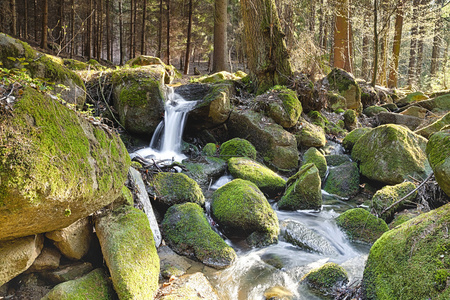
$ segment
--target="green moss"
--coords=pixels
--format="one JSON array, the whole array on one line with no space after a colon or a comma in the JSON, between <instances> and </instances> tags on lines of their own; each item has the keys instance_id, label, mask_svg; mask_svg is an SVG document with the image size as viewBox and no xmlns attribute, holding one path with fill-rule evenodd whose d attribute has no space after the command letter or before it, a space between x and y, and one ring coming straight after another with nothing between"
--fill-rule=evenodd
<instances>
[{"instance_id":1,"label":"green moss","mask_svg":"<svg viewBox=\"0 0 450 300\"><path fill-rule=\"evenodd\" d=\"M162 225L163 233L165 239L176 252L183 255L194 256L202 262L207 265L218 268L223 268L231 264L236 257L235 251L229 246L223 240L210 226L205 216L201 207L194 203L184 203L170 207L166 213Z\"/></svg>"},{"instance_id":2,"label":"green moss","mask_svg":"<svg viewBox=\"0 0 450 300\"><path fill-rule=\"evenodd\" d=\"M275 195L278 193L283 191L286 183L286 181L277 174L268 168L250 159L246 158L230 158L228 162L228 169L231 175L232 175L236 178L239 178L253 182L261 191L270 195Z\"/></svg>"},{"instance_id":3,"label":"green moss","mask_svg":"<svg viewBox=\"0 0 450 300\"><path fill-rule=\"evenodd\" d=\"M335 263L329 262L317 269L315 269L303 276L302 281L306 283L313 291L326 296L332 294L338 288L348 283L348 277L347 273L344 268Z\"/></svg>"},{"instance_id":4,"label":"green moss","mask_svg":"<svg viewBox=\"0 0 450 300\"><path fill-rule=\"evenodd\" d=\"M218 146L216 144L212 143L209 143L205 145L202 150L202 154L203 154L207 156L214 156L216 155Z\"/></svg>"},{"instance_id":5,"label":"green moss","mask_svg":"<svg viewBox=\"0 0 450 300\"><path fill-rule=\"evenodd\" d=\"M324 179L326 174L327 168L327 163L325 158L323 154L315 148L311 147L305 152L303 156L303 160L302 164L305 164L312 163L316 166L319 171L319 172L321 179Z\"/></svg>"},{"instance_id":6,"label":"green moss","mask_svg":"<svg viewBox=\"0 0 450 300\"><path fill-rule=\"evenodd\" d=\"M367 243L373 243L385 232L389 230L389 229L385 221L371 214L367 210L360 208L355 208L346 211L338 217L337 216L336 221L337 225L345 231L351 240L364 242Z\"/></svg>"},{"instance_id":7,"label":"green moss","mask_svg":"<svg viewBox=\"0 0 450 300\"><path fill-rule=\"evenodd\" d=\"M394 218L392 222L388 224L389 228L392 229L406 222L419 215L420 213L416 211L411 211L405 210L401 212L396 214L395 214Z\"/></svg>"},{"instance_id":8,"label":"green moss","mask_svg":"<svg viewBox=\"0 0 450 300\"><path fill-rule=\"evenodd\" d=\"M341 108L340 108L336 110L335 111L336 114L340 114L345 112L345 110Z\"/></svg>"},{"instance_id":9,"label":"green moss","mask_svg":"<svg viewBox=\"0 0 450 300\"><path fill-rule=\"evenodd\" d=\"M435 174L435 177L439 185L446 194L450 196L450 183L448 179L450 172L450 130L445 130L436 133L431 136L427 144L426 149L427 156L431 166Z\"/></svg>"},{"instance_id":10,"label":"green moss","mask_svg":"<svg viewBox=\"0 0 450 300\"><path fill-rule=\"evenodd\" d=\"M63 59L64 65L71 70L76 71L87 70L89 67L90 66L86 63L73 59Z\"/></svg>"},{"instance_id":11,"label":"green moss","mask_svg":"<svg viewBox=\"0 0 450 300\"><path fill-rule=\"evenodd\" d=\"M346 136L343 140L342 143L343 147L348 151L351 151L355 143L365 134L371 131L373 129L365 127L364 127L362 128L358 128L353 130L348 134Z\"/></svg>"},{"instance_id":12,"label":"green moss","mask_svg":"<svg viewBox=\"0 0 450 300\"><path fill-rule=\"evenodd\" d=\"M234 138L222 144L219 150L220 152L220 157L228 161L231 157L247 157L252 159L256 159L256 150L252 144L248 141L244 139L238 138Z\"/></svg>"},{"instance_id":13,"label":"green moss","mask_svg":"<svg viewBox=\"0 0 450 300\"><path fill-rule=\"evenodd\" d=\"M411 182L405 182L392 186L386 186L376 192L372 198L371 204L371 208L383 219L388 222L393 218L394 213L403 209L407 203L413 201L417 195L417 191L405 199L405 200L391 208L391 209L383 213L382 212L388 207L405 196L416 188L415 184Z\"/></svg>"},{"instance_id":14,"label":"green moss","mask_svg":"<svg viewBox=\"0 0 450 300\"><path fill-rule=\"evenodd\" d=\"M329 193L343 197L347 197L355 195L359 190L359 185L360 181L359 170L356 163L347 161L347 162L330 169L323 189Z\"/></svg>"},{"instance_id":15,"label":"green moss","mask_svg":"<svg viewBox=\"0 0 450 300\"><path fill-rule=\"evenodd\" d=\"M301 146L310 147L321 147L325 146L326 142L325 132L321 127L311 124L305 120L301 120L299 128L299 131L295 133L295 136L297 141L297 145L300 149Z\"/></svg>"},{"instance_id":16,"label":"green moss","mask_svg":"<svg viewBox=\"0 0 450 300\"><path fill-rule=\"evenodd\" d=\"M389 112L386 108L379 106L370 106L366 108L363 111L364 114L369 117L372 117L382 112Z\"/></svg>"},{"instance_id":17,"label":"green moss","mask_svg":"<svg viewBox=\"0 0 450 300\"><path fill-rule=\"evenodd\" d=\"M350 109L348 110L346 110L344 114L344 123L347 124L356 124L357 119L357 115L355 111Z\"/></svg>"},{"instance_id":18,"label":"green moss","mask_svg":"<svg viewBox=\"0 0 450 300\"><path fill-rule=\"evenodd\" d=\"M276 86L272 89L277 92L278 96L281 100L283 109L286 113L288 117L292 122L291 128L297 122L302 112L302 106L297 96L296 92L284 86Z\"/></svg>"},{"instance_id":19,"label":"green moss","mask_svg":"<svg viewBox=\"0 0 450 300\"><path fill-rule=\"evenodd\" d=\"M320 112L316 111L310 111L309 113L308 111L308 116L309 116L313 124L314 124L324 129L325 127L325 125L329 124L329 122Z\"/></svg>"},{"instance_id":20,"label":"green moss","mask_svg":"<svg viewBox=\"0 0 450 300\"><path fill-rule=\"evenodd\" d=\"M134 203L133 196L130 190L124 185L122 188L122 197L125 203L129 205L133 205Z\"/></svg>"}]
</instances>

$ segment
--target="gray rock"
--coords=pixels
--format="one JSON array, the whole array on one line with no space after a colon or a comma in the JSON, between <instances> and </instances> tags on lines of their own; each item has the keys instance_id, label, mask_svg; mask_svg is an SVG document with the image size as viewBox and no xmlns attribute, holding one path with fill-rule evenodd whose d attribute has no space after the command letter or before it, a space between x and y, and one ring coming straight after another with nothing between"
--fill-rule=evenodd
<instances>
[{"instance_id":1,"label":"gray rock","mask_svg":"<svg viewBox=\"0 0 450 300\"><path fill-rule=\"evenodd\" d=\"M57 269L59 267L60 263L61 254L58 250L54 248L44 247L39 255L31 266L27 271L28 272L39 272L41 271Z\"/></svg>"},{"instance_id":2,"label":"gray rock","mask_svg":"<svg viewBox=\"0 0 450 300\"><path fill-rule=\"evenodd\" d=\"M193 274L183 276L171 282L171 284L164 287L159 291L158 295L162 295L157 299L165 300L174 299L179 298L182 294L183 299L196 300L202 300L206 299L211 300L220 300L215 290L207 279L203 274L198 272Z\"/></svg>"},{"instance_id":3,"label":"gray rock","mask_svg":"<svg viewBox=\"0 0 450 300\"><path fill-rule=\"evenodd\" d=\"M58 284L67 281L73 280L87 274L93 270L92 264L88 262L77 262L67 265L61 266L57 270L47 271L42 273L42 276L48 281L54 284Z\"/></svg>"},{"instance_id":4,"label":"gray rock","mask_svg":"<svg viewBox=\"0 0 450 300\"><path fill-rule=\"evenodd\" d=\"M384 124L393 124L402 125L407 127L412 130L414 130L422 123L422 119L414 116L404 115L395 113L387 112L382 112L376 115L378 123L379 124L383 125Z\"/></svg>"},{"instance_id":5,"label":"gray rock","mask_svg":"<svg viewBox=\"0 0 450 300\"><path fill-rule=\"evenodd\" d=\"M357 164L352 162L349 162L342 164L335 167L329 168L329 173L325 182L324 186L324 190L329 193L343 197L349 197L356 194L359 190L359 185L360 181L359 170Z\"/></svg>"}]
</instances>

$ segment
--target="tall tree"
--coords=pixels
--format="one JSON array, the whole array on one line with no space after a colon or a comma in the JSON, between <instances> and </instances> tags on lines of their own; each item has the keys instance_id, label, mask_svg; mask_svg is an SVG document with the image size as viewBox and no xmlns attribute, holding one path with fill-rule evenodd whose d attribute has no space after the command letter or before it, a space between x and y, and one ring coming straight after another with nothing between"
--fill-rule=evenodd
<instances>
[{"instance_id":1,"label":"tall tree","mask_svg":"<svg viewBox=\"0 0 450 300\"><path fill-rule=\"evenodd\" d=\"M108 61L112 61L111 48L111 28L110 11L111 9L110 4L110 0L106 0L105 4L106 14L106 39L107 55L107 59Z\"/></svg>"},{"instance_id":2,"label":"tall tree","mask_svg":"<svg viewBox=\"0 0 450 300\"><path fill-rule=\"evenodd\" d=\"M213 72L228 71L229 67L227 61L227 8L228 0L215 0L214 26L214 45L213 68Z\"/></svg>"},{"instance_id":3,"label":"tall tree","mask_svg":"<svg viewBox=\"0 0 450 300\"><path fill-rule=\"evenodd\" d=\"M103 39L103 0L98 0L98 20L97 39L97 60L100 61L102 57Z\"/></svg>"},{"instance_id":4,"label":"tall tree","mask_svg":"<svg viewBox=\"0 0 450 300\"><path fill-rule=\"evenodd\" d=\"M42 49L47 49L48 47L48 0L43 0L43 4L42 8L43 12L42 19L42 30L41 45L40 45Z\"/></svg>"},{"instance_id":5,"label":"tall tree","mask_svg":"<svg viewBox=\"0 0 450 300\"><path fill-rule=\"evenodd\" d=\"M16 0L10 0L11 18L11 33L13 36L17 36L17 13Z\"/></svg>"},{"instance_id":6,"label":"tall tree","mask_svg":"<svg viewBox=\"0 0 450 300\"><path fill-rule=\"evenodd\" d=\"M436 76L437 71L439 64L440 53L440 49L442 41L441 33L442 29L443 20L441 17L441 11L444 4L443 0L438 0L436 4L440 6L437 11L436 15L433 40L432 56L431 61L430 74L432 77Z\"/></svg>"},{"instance_id":7,"label":"tall tree","mask_svg":"<svg viewBox=\"0 0 450 300\"><path fill-rule=\"evenodd\" d=\"M167 33L166 40L167 38L166 55L166 61L170 66L170 8L171 8L170 4L170 0L166 0L166 4L167 26Z\"/></svg>"},{"instance_id":8,"label":"tall tree","mask_svg":"<svg viewBox=\"0 0 450 300\"><path fill-rule=\"evenodd\" d=\"M392 54L392 58L390 66L390 70L388 82L388 88L396 88L398 83L398 70L400 53L401 41L403 25L403 0L400 0L398 4L396 14L395 29L393 47Z\"/></svg>"},{"instance_id":9,"label":"tall tree","mask_svg":"<svg viewBox=\"0 0 450 300\"><path fill-rule=\"evenodd\" d=\"M335 67L341 68L349 72L353 72L351 49L350 33L349 18L349 0L337 0L336 15L335 21L334 36L334 57L333 61Z\"/></svg>"},{"instance_id":10,"label":"tall tree","mask_svg":"<svg viewBox=\"0 0 450 300\"><path fill-rule=\"evenodd\" d=\"M24 38L27 39L28 39L28 22L29 24L28 15L28 0L24 0Z\"/></svg>"},{"instance_id":11,"label":"tall tree","mask_svg":"<svg viewBox=\"0 0 450 300\"><path fill-rule=\"evenodd\" d=\"M390 16L391 18L389 0L381 0L381 9L382 23L381 21L382 28L380 33L381 37L380 38L381 44L379 50L380 55L378 73L379 71L378 81L381 86L387 86L387 80L388 58L388 34L390 27Z\"/></svg>"},{"instance_id":12,"label":"tall tree","mask_svg":"<svg viewBox=\"0 0 450 300\"><path fill-rule=\"evenodd\" d=\"M261 93L275 85L287 85L292 74L292 70L282 30L274 0L241 0L241 9L244 26L244 31L246 40L248 63L253 84L257 93Z\"/></svg>"},{"instance_id":13,"label":"tall tree","mask_svg":"<svg viewBox=\"0 0 450 300\"><path fill-rule=\"evenodd\" d=\"M62 1L58 1L58 12L59 16L58 19L59 19L57 24L56 31L57 34L56 41L57 42L61 45L63 44L64 32L63 33L64 27L64 0L60 0Z\"/></svg>"},{"instance_id":14,"label":"tall tree","mask_svg":"<svg viewBox=\"0 0 450 300\"><path fill-rule=\"evenodd\" d=\"M418 30L418 26L417 22L418 18L418 12L419 8L420 0L414 0L413 4L412 23L411 30L410 53L408 69L408 85L410 86L414 85L415 81L416 62L417 54L417 46Z\"/></svg>"},{"instance_id":15,"label":"tall tree","mask_svg":"<svg viewBox=\"0 0 450 300\"><path fill-rule=\"evenodd\" d=\"M37 4L37 0L35 0L33 1L34 11L34 38L37 43L38 40L38 15Z\"/></svg>"},{"instance_id":16,"label":"tall tree","mask_svg":"<svg viewBox=\"0 0 450 300\"><path fill-rule=\"evenodd\" d=\"M75 33L75 4L74 0L71 0L71 22L70 20L71 26L71 45L70 52L70 56L72 59L75 53L76 44Z\"/></svg>"},{"instance_id":17,"label":"tall tree","mask_svg":"<svg viewBox=\"0 0 450 300\"><path fill-rule=\"evenodd\" d=\"M163 21L163 0L160 0L159 7L159 18L158 37L158 42L157 57L162 58L162 39Z\"/></svg>"},{"instance_id":18,"label":"tall tree","mask_svg":"<svg viewBox=\"0 0 450 300\"><path fill-rule=\"evenodd\" d=\"M135 25L134 20L135 22L134 14L135 0L130 0L130 28L129 33L130 31L129 38L130 36L129 42L129 46L130 58L132 58L135 56L135 52L133 50L134 45L135 47L134 38L135 38L134 33L135 32L134 27Z\"/></svg>"},{"instance_id":19,"label":"tall tree","mask_svg":"<svg viewBox=\"0 0 450 300\"><path fill-rule=\"evenodd\" d=\"M362 58L361 69L362 77L367 81L371 80L370 79L370 63L369 59L370 55L369 51L370 49L370 39L369 35L367 31L363 31L362 48ZM369 16L368 12L364 12L364 19L363 23L365 28L369 28Z\"/></svg>"},{"instance_id":20,"label":"tall tree","mask_svg":"<svg viewBox=\"0 0 450 300\"><path fill-rule=\"evenodd\" d=\"M141 41L141 55L146 55L146 22L147 4L147 0L143 0L142 22Z\"/></svg>"},{"instance_id":21,"label":"tall tree","mask_svg":"<svg viewBox=\"0 0 450 300\"><path fill-rule=\"evenodd\" d=\"M92 53L92 41L93 21L93 0L89 0L89 3L87 17L87 31L85 45L85 56L89 59L93 58L91 57Z\"/></svg>"},{"instance_id":22,"label":"tall tree","mask_svg":"<svg viewBox=\"0 0 450 300\"><path fill-rule=\"evenodd\" d=\"M190 63L191 43L192 22L192 18L193 12L192 13L193 0L189 0L189 13L188 11L189 17L188 26L187 39L186 52L184 70L184 74L186 74L186 76L189 72Z\"/></svg>"},{"instance_id":23,"label":"tall tree","mask_svg":"<svg viewBox=\"0 0 450 300\"><path fill-rule=\"evenodd\" d=\"M124 49L123 24L123 5L122 0L119 0L119 39L120 57L120 65L123 65L124 59Z\"/></svg>"},{"instance_id":24,"label":"tall tree","mask_svg":"<svg viewBox=\"0 0 450 300\"><path fill-rule=\"evenodd\" d=\"M378 27L378 0L374 0L373 10L374 12L374 24L373 28L374 36L374 54L373 71L371 85L373 87L375 87L377 79L377 76L379 51L378 42L379 44Z\"/></svg>"}]
</instances>

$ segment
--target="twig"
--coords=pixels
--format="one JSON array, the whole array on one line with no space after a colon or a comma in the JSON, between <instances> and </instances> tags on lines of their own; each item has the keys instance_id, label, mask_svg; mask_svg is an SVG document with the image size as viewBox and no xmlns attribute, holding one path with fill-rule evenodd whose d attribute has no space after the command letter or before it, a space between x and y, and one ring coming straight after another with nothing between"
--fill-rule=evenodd
<instances>
[{"instance_id":1,"label":"twig","mask_svg":"<svg viewBox=\"0 0 450 300\"><path fill-rule=\"evenodd\" d=\"M8 95L0 99L0 101L1 101L8 98L12 93L14 90L14 85L13 83L11 90Z\"/></svg>"},{"instance_id":2,"label":"twig","mask_svg":"<svg viewBox=\"0 0 450 300\"><path fill-rule=\"evenodd\" d=\"M392 204L388 207L384 209L381 213L381 215L382 215L393 207L401 202L418 190L420 188L429 180L433 177L434 173L432 171L429 176L416 188L400 199Z\"/></svg>"},{"instance_id":3,"label":"twig","mask_svg":"<svg viewBox=\"0 0 450 300\"><path fill-rule=\"evenodd\" d=\"M101 84L101 78L103 71L102 71L100 76L99 77L99 87L101 95L106 106L111 114L111 115L116 122L121 127L126 131L125 127L117 120L114 114L110 108L110 107L107 102L107 100L106 100L103 92L103 88Z\"/></svg>"}]
</instances>

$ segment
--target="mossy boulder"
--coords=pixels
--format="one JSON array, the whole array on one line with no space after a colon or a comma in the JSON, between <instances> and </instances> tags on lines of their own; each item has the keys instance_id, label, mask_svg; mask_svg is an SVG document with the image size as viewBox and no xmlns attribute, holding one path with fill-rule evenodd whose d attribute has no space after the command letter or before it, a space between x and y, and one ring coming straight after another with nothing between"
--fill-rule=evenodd
<instances>
[{"instance_id":1,"label":"mossy boulder","mask_svg":"<svg viewBox=\"0 0 450 300\"><path fill-rule=\"evenodd\" d=\"M388 226L384 220L373 215L366 210L362 208L354 208L349 210L348 210L336 218L336 222L339 227L346 233L351 240L363 242L371 244L375 242L383 233L389 230Z\"/></svg>"},{"instance_id":2,"label":"mossy boulder","mask_svg":"<svg viewBox=\"0 0 450 300\"><path fill-rule=\"evenodd\" d=\"M371 131L372 129L373 128L361 127L363 128L358 128L353 130L348 134L345 137L342 142L342 144L345 150L350 151L351 151L356 142L365 134Z\"/></svg>"},{"instance_id":3,"label":"mossy boulder","mask_svg":"<svg viewBox=\"0 0 450 300\"><path fill-rule=\"evenodd\" d=\"M156 200L166 206L170 206L176 204L180 204L186 202L192 202L204 206L205 202L205 198L200 187L197 182L190 178L186 174L180 173L164 172L160 172L154 175L150 185L156 197Z\"/></svg>"},{"instance_id":4,"label":"mossy boulder","mask_svg":"<svg viewBox=\"0 0 450 300\"><path fill-rule=\"evenodd\" d=\"M198 161L190 160L183 163L187 170L186 175L191 178L196 182L202 187L208 186L211 182L211 180L219 177L226 171L227 167L226 161L218 157L206 156L202 160Z\"/></svg>"},{"instance_id":5,"label":"mossy boulder","mask_svg":"<svg viewBox=\"0 0 450 300\"><path fill-rule=\"evenodd\" d=\"M202 150L202 154L206 155L207 156L215 156L217 152L218 148L216 144L212 143L209 143L205 145Z\"/></svg>"},{"instance_id":6,"label":"mossy boulder","mask_svg":"<svg viewBox=\"0 0 450 300\"><path fill-rule=\"evenodd\" d=\"M379 106L369 106L363 110L363 114L364 114L369 117L372 117L382 112L389 112L386 108Z\"/></svg>"},{"instance_id":7,"label":"mossy boulder","mask_svg":"<svg viewBox=\"0 0 450 300\"><path fill-rule=\"evenodd\" d=\"M343 116L344 118L344 127L349 131L356 129L357 125L357 115L355 111L350 109L349 109L345 111Z\"/></svg>"},{"instance_id":8,"label":"mossy boulder","mask_svg":"<svg viewBox=\"0 0 450 300\"><path fill-rule=\"evenodd\" d=\"M96 219L95 225L96 233L98 237L105 262L108 267L115 290L120 299L153 299L153 296L158 288L158 281L160 269L160 265L154 240L147 216L144 212L133 207L129 206L121 206Z\"/></svg>"},{"instance_id":9,"label":"mossy boulder","mask_svg":"<svg viewBox=\"0 0 450 300\"><path fill-rule=\"evenodd\" d=\"M265 166L258 163L253 160L246 158L242 158L231 158L228 162L228 169L231 175L236 178L240 178L252 182L263 192L271 196L273 196L280 192L284 191L285 186L286 182L283 178Z\"/></svg>"},{"instance_id":10,"label":"mossy boulder","mask_svg":"<svg viewBox=\"0 0 450 300\"><path fill-rule=\"evenodd\" d=\"M450 299L450 292L448 285L450 262L449 250L450 238L446 231L450 225L450 203L439 208L418 216L389 231L379 238L371 248L364 272L363 285L367 299Z\"/></svg>"},{"instance_id":11,"label":"mossy boulder","mask_svg":"<svg viewBox=\"0 0 450 300\"><path fill-rule=\"evenodd\" d=\"M361 174L372 180L388 184L397 184L402 182L410 176L418 178L425 178L431 171L425 152L427 140L404 127L397 125L390 124L377 127L361 137L355 144L352 150L352 159L359 163Z\"/></svg>"},{"instance_id":12,"label":"mossy boulder","mask_svg":"<svg viewBox=\"0 0 450 300\"><path fill-rule=\"evenodd\" d=\"M422 107L413 105L415 106L411 106L401 112L400 113L400 114L405 115L417 117L422 119L425 118L426 114L428 111L428 110Z\"/></svg>"},{"instance_id":13,"label":"mossy boulder","mask_svg":"<svg viewBox=\"0 0 450 300\"><path fill-rule=\"evenodd\" d=\"M235 179L218 189L213 193L211 207L212 215L223 228L226 233L247 237L249 244L257 246L272 244L278 242L279 227L277 215L268 202L263 194L255 184L249 181L241 179Z\"/></svg>"},{"instance_id":14,"label":"mossy boulder","mask_svg":"<svg viewBox=\"0 0 450 300\"><path fill-rule=\"evenodd\" d=\"M72 59L63 59L63 62L65 66L71 70L75 71L79 71L86 70L90 67L90 65L84 62L78 60Z\"/></svg>"},{"instance_id":15,"label":"mossy boulder","mask_svg":"<svg viewBox=\"0 0 450 300\"><path fill-rule=\"evenodd\" d=\"M330 154L332 155L325 155L325 158L328 166L338 166L346 163L351 162L350 156L346 155Z\"/></svg>"},{"instance_id":16,"label":"mossy boulder","mask_svg":"<svg viewBox=\"0 0 450 300\"><path fill-rule=\"evenodd\" d=\"M438 119L438 120L427 126L419 129L414 132L428 139L434 133L439 131L445 127L445 126L450 125L450 112Z\"/></svg>"},{"instance_id":17,"label":"mossy boulder","mask_svg":"<svg viewBox=\"0 0 450 300\"><path fill-rule=\"evenodd\" d=\"M359 191L359 187L360 179L359 170L357 164L353 162L349 162L333 167L329 168L329 173L325 182L324 186L324 190L329 193L343 197L349 197L355 195Z\"/></svg>"},{"instance_id":18,"label":"mossy boulder","mask_svg":"<svg viewBox=\"0 0 450 300\"><path fill-rule=\"evenodd\" d=\"M261 97L265 99L269 98L269 100L265 102L265 110L268 116L273 119L276 123L280 125L284 128L290 128L294 126L299 119L302 112L302 106L297 96L296 92L283 86L275 86L272 90L265 94L258 96L255 100L257 101Z\"/></svg>"},{"instance_id":19,"label":"mossy boulder","mask_svg":"<svg viewBox=\"0 0 450 300\"><path fill-rule=\"evenodd\" d=\"M157 65L151 65L137 68L124 68L116 70L112 74L112 80L114 95L114 106L118 112L120 122L125 128L129 132L136 135L149 136L153 133L161 120L164 113L164 94L165 90L164 83L165 70L163 66Z\"/></svg>"},{"instance_id":20,"label":"mossy boulder","mask_svg":"<svg viewBox=\"0 0 450 300\"><path fill-rule=\"evenodd\" d=\"M404 97L395 102L399 107L414 103L422 100L426 100L430 98L422 92L421 91L417 91L417 92L410 93Z\"/></svg>"},{"instance_id":21,"label":"mossy boulder","mask_svg":"<svg viewBox=\"0 0 450 300\"><path fill-rule=\"evenodd\" d=\"M303 155L302 164L304 165L309 163L313 163L317 168L319 170L319 174L321 179L324 179L327 171L327 162L323 154L315 148L311 146Z\"/></svg>"},{"instance_id":22,"label":"mossy boulder","mask_svg":"<svg viewBox=\"0 0 450 300\"><path fill-rule=\"evenodd\" d=\"M241 73L236 74L225 71L221 71L210 75L206 75L201 77L197 79L198 82L205 83L215 83L226 80L237 80L241 79L243 74ZM239 75L241 76L236 76Z\"/></svg>"},{"instance_id":23,"label":"mossy boulder","mask_svg":"<svg viewBox=\"0 0 450 300\"><path fill-rule=\"evenodd\" d=\"M47 294L41 300L59 300L82 299L116 299L108 277L102 269L96 269L86 275L77 279L64 282L57 285Z\"/></svg>"},{"instance_id":24,"label":"mossy boulder","mask_svg":"<svg viewBox=\"0 0 450 300\"><path fill-rule=\"evenodd\" d=\"M413 183L408 181L392 186L388 185L379 190L374 194L370 203L371 208L376 214L389 223L393 218L395 213L404 209L406 204L414 201L414 200L417 195L417 191L409 196L400 203L394 206L390 209L383 213L384 210L414 190L417 186Z\"/></svg>"},{"instance_id":25,"label":"mossy boulder","mask_svg":"<svg viewBox=\"0 0 450 300\"><path fill-rule=\"evenodd\" d=\"M201 207L194 203L184 203L175 205L169 208L164 217L162 224L163 235L169 246L176 252L181 255L194 257L203 263L209 266L220 269L229 266L236 258L236 252L229 246L225 242L211 227Z\"/></svg>"},{"instance_id":26,"label":"mossy boulder","mask_svg":"<svg viewBox=\"0 0 450 300\"><path fill-rule=\"evenodd\" d=\"M435 112L449 111L450 109L450 93L446 94L440 95L432 99L421 101L416 104L430 111Z\"/></svg>"},{"instance_id":27,"label":"mossy boulder","mask_svg":"<svg viewBox=\"0 0 450 300\"><path fill-rule=\"evenodd\" d=\"M247 140L239 138L234 138L227 141L221 145L219 149L220 157L228 161L231 157L247 157L252 159L256 159L256 150L252 143Z\"/></svg>"},{"instance_id":28,"label":"mossy boulder","mask_svg":"<svg viewBox=\"0 0 450 300\"><path fill-rule=\"evenodd\" d=\"M228 128L231 135L237 137L244 138L251 142L264 159L265 163L271 167L281 170L290 170L295 169L298 165L298 156L297 143L294 135L283 129L280 125L276 124L272 121L268 122L267 117L262 114L248 110L241 111L233 111L228 122Z\"/></svg>"},{"instance_id":29,"label":"mossy boulder","mask_svg":"<svg viewBox=\"0 0 450 300\"><path fill-rule=\"evenodd\" d=\"M286 210L311 209L320 209L322 205L321 182L319 171L315 165L311 163L302 166L296 174L288 179L287 188L283 196L278 203L278 208Z\"/></svg>"},{"instance_id":30,"label":"mossy boulder","mask_svg":"<svg viewBox=\"0 0 450 300\"><path fill-rule=\"evenodd\" d=\"M332 295L339 288L347 284L349 281L347 273L344 268L333 262L328 262L318 269L314 269L302 277L302 281L314 292L320 294L324 296L328 296Z\"/></svg>"},{"instance_id":31,"label":"mossy boulder","mask_svg":"<svg viewBox=\"0 0 450 300\"><path fill-rule=\"evenodd\" d=\"M300 124L295 127L294 132L297 143L298 148L305 147L321 147L325 146L326 142L325 130L321 127L310 123L303 119L299 122Z\"/></svg>"},{"instance_id":32,"label":"mossy boulder","mask_svg":"<svg viewBox=\"0 0 450 300\"><path fill-rule=\"evenodd\" d=\"M326 95L328 104L327 107L331 109L332 111L341 110L339 109L345 110L347 107L346 98L338 93L333 91L328 91Z\"/></svg>"},{"instance_id":33,"label":"mossy boulder","mask_svg":"<svg viewBox=\"0 0 450 300\"><path fill-rule=\"evenodd\" d=\"M140 55L126 62L126 65L134 68L138 68L144 66L152 66L160 68L161 66L165 71L163 77L163 81L166 85L172 83L174 79L178 77L181 78L181 75L175 67L171 65L165 65L160 58L151 56L144 55Z\"/></svg>"},{"instance_id":34,"label":"mossy boulder","mask_svg":"<svg viewBox=\"0 0 450 300\"><path fill-rule=\"evenodd\" d=\"M361 97L361 90L356 80L352 74L338 68L333 68L333 70L328 74L326 78L328 81L330 90L338 92L341 95L346 99L346 108L355 110L361 112L362 108Z\"/></svg>"},{"instance_id":35,"label":"mossy boulder","mask_svg":"<svg viewBox=\"0 0 450 300\"><path fill-rule=\"evenodd\" d=\"M2 67L10 69L14 68L19 69L25 68L32 78L39 78L54 82L66 86L68 89L55 86L55 92L60 93L62 98L66 101L75 105L81 109L84 105L86 97L85 86L81 78L71 70L64 66L64 62L61 58L53 56L36 51L26 43L0 32L0 60Z\"/></svg>"},{"instance_id":36,"label":"mossy boulder","mask_svg":"<svg viewBox=\"0 0 450 300\"><path fill-rule=\"evenodd\" d=\"M450 134L450 129L435 133L431 136L426 147L426 151L428 159L432 168L434 172L434 175L439 185L444 192L450 197Z\"/></svg>"},{"instance_id":37,"label":"mossy boulder","mask_svg":"<svg viewBox=\"0 0 450 300\"><path fill-rule=\"evenodd\" d=\"M13 238L51 231L65 227L111 203L121 195L122 187L126 179L130 162L128 153L118 135L93 124L57 101L31 88L25 88L22 96L15 104L11 115L4 114L0 116L1 125L0 138L4 147L0 148L0 218L2 225L0 240Z\"/></svg>"},{"instance_id":38,"label":"mossy boulder","mask_svg":"<svg viewBox=\"0 0 450 300\"><path fill-rule=\"evenodd\" d=\"M415 130L423 121L423 119L413 116L405 115L397 113L387 112L382 112L376 115L376 117L377 123L382 125L385 124L393 124L402 125L409 128L411 130Z\"/></svg>"}]
</instances>

